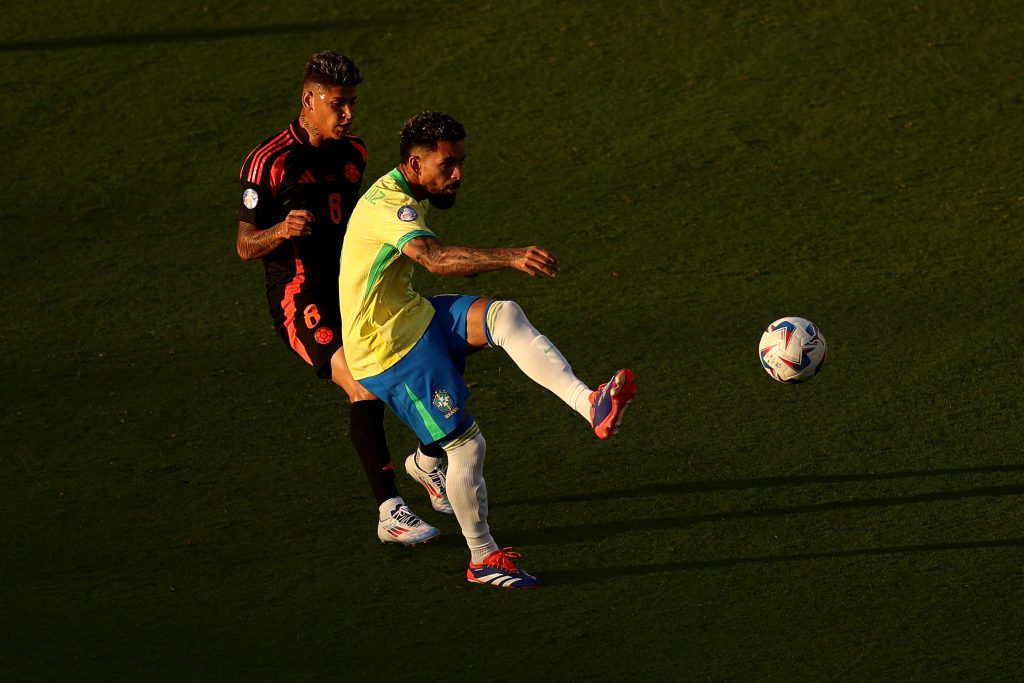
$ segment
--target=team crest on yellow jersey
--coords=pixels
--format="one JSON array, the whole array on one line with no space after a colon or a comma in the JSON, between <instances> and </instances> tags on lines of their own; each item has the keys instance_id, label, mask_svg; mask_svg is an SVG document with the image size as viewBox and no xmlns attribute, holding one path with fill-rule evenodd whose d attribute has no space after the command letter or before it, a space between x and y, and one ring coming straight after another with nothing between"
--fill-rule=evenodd
<instances>
[{"instance_id":1,"label":"team crest on yellow jersey","mask_svg":"<svg viewBox=\"0 0 1024 683\"><path fill-rule=\"evenodd\" d=\"M449 393L446 390L442 389L434 392L432 402L437 408L445 413L444 418L448 419L458 411L459 407L455 405Z\"/></svg>"}]
</instances>

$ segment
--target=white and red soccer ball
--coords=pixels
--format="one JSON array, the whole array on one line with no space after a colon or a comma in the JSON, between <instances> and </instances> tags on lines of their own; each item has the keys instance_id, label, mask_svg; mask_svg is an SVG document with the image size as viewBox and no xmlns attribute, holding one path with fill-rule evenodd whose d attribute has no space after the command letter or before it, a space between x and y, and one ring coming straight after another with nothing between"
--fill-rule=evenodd
<instances>
[{"instance_id":1,"label":"white and red soccer ball","mask_svg":"<svg viewBox=\"0 0 1024 683\"><path fill-rule=\"evenodd\" d=\"M798 383L806 381L816 375L824 366L827 355L827 348L825 339L816 325L805 319L798 317L785 317L777 320L767 327L761 337L759 348L759 360L766 371L775 380L786 383Z\"/></svg>"}]
</instances>

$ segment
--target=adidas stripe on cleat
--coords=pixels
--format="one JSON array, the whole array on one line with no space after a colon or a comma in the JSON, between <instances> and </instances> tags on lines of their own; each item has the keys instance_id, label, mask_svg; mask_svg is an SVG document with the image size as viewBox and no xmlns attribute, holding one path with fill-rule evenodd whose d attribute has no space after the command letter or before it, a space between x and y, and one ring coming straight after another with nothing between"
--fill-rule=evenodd
<instances>
[{"instance_id":1,"label":"adidas stripe on cleat","mask_svg":"<svg viewBox=\"0 0 1024 683\"><path fill-rule=\"evenodd\" d=\"M591 407L591 422L597 436L603 440L610 438L617 430L626 409L636 394L637 386L632 372L627 369L620 369L612 377L608 383L600 385L597 391L593 392L590 397Z\"/></svg>"},{"instance_id":2,"label":"adidas stripe on cleat","mask_svg":"<svg viewBox=\"0 0 1024 683\"><path fill-rule=\"evenodd\" d=\"M423 521L416 515L403 503L399 501L384 519L378 521L378 538L383 543L394 543L407 546L412 546L428 542L440 534L439 530Z\"/></svg>"},{"instance_id":3,"label":"adidas stripe on cleat","mask_svg":"<svg viewBox=\"0 0 1024 683\"><path fill-rule=\"evenodd\" d=\"M536 588L543 585L540 580L524 571L515 564L514 560L520 558L521 554L513 551L509 548L505 548L496 551L484 559L480 564L470 563L466 576L468 582L490 585L503 588Z\"/></svg>"},{"instance_id":4,"label":"adidas stripe on cleat","mask_svg":"<svg viewBox=\"0 0 1024 683\"><path fill-rule=\"evenodd\" d=\"M432 507L435 511L447 514L455 514L446 496L446 468L438 467L430 472L425 472L416 464L415 452L407 457L405 464L407 473L427 490Z\"/></svg>"}]
</instances>

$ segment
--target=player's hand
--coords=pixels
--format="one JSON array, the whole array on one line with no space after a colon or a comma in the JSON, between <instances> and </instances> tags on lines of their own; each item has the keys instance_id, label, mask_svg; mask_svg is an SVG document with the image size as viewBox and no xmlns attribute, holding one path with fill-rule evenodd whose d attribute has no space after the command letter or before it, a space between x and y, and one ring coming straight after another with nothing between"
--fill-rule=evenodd
<instances>
[{"instance_id":1,"label":"player's hand","mask_svg":"<svg viewBox=\"0 0 1024 683\"><path fill-rule=\"evenodd\" d=\"M557 257L551 252L541 247L535 246L523 248L521 255L514 260L513 266L535 278L554 277L559 273L559 263Z\"/></svg>"},{"instance_id":2,"label":"player's hand","mask_svg":"<svg viewBox=\"0 0 1024 683\"><path fill-rule=\"evenodd\" d=\"M291 239L295 237L302 237L312 235L311 225L314 220L314 216L311 212L301 209L295 209L290 211L284 220L275 227L275 236L281 239Z\"/></svg>"}]
</instances>

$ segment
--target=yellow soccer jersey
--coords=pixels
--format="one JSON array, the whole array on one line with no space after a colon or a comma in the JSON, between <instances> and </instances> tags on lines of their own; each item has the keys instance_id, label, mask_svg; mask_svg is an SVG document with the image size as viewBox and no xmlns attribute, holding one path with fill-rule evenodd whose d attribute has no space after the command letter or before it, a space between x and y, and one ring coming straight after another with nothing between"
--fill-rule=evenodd
<instances>
[{"instance_id":1,"label":"yellow soccer jersey","mask_svg":"<svg viewBox=\"0 0 1024 683\"><path fill-rule=\"evenodd\" d=\"M357 380L383 373L406 355L423 335L434 314L432 305L412 289L411 283L414 261L402 253L403 246L412 238L435 235L426 226L424 220L429 203L416 201L400 171L396 168L376 181L359 200L350 217L342 249L339 288L344 350L351 374Z\"/></svg>"}]
</instances>

